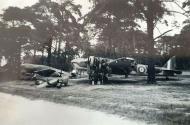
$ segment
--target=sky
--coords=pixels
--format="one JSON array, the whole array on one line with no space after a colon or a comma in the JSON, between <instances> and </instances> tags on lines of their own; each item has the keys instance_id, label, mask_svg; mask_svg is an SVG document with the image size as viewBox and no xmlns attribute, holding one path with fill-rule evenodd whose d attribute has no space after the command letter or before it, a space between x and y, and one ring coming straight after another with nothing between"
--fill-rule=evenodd
<instances>
[{"instance_id":1,"label":"sky","mask_svg":"<svg viewBox=\"0 0 190 125\"><path fill-rule=\"evenodd\" d=\"M0 10L2 13L2 10L7 8L8 6L12 6L23 7L31 5L37 2L39 0L1 0L0 3Z\"/></svg>"},{"instance_id":2,"label":"sky","mask_svg":"<svg viewBox=\"0 0 190 125\"><path fill-rule=\"evenodd\" d=\"M0 13L2 13L2 10L7 8L9 6L14 6L24 8L22 7L29 6L36 3L37 2L39 1L37 0L0 0ZM82 6L82 12L85 13L88 11L90 6L89 7L89 3L88 0L74 0L74 2L78 3L76 4L81 4ZM58 0L53 0L56 1L60 1Z\"/></svg>"},{"instance_id":3,"label":"sky","mask_svg":"<svg viewBox=\"0 0 190 125\"><path fill-rule=\"evenodd\" d=\"M168 16L164 18L168 21L168 26L167 26L164 24L158 24L156 28L155 29L155 37L158 36L164 32L172 29L172 31L166 34L169 35L173 35L177 33L180 33L180 31L182 27L183 23L182 23L185 19L185 17L179 14L175 14L175 16ZM0 3L0 13L2 13L2 10L7 8L9 6L15 6L23 8L23 7L32 5L33 4L39 1L37 0L1 0ZM89 11L90 4L89 4L88 0L74 0L75 3L83 5L82 6L82 13L85 14ZM172 10L178 11L182 12L182 11L177 5L173 4L170 2L168 2L167 7L171 9ZM146 29L146 24L144 22L140 22L142 27L141 28L144 32ZM178 21L179 28L174 27L172 26L172 22L175 22L173 21ZM184 1L185 0L180 0L180 2ZM60 0L56 0L54 1L58 1Z\"/></svg>"}]
</instances>

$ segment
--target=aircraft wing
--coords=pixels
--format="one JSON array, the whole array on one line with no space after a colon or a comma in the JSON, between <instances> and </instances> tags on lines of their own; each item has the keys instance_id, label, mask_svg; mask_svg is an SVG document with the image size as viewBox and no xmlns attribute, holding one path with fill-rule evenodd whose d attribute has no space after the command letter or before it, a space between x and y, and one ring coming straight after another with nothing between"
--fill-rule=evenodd
<instances>
[{"instance_id":1,"label":"aircraft wing","mask_svg":"<svg viewBox=\"0 0 190 125\"><path fill-rule=\"evenodd\" d=\"M31 72L43 70L50 69L60 73L61 72L67 74L67 72L63 71L62 70L51 67L44 65L30 64L22 64L21 66L22 70L26 70L27 72Z\"/></svg>"},{"instance_id":2,"label":"aircraft wing","mask_svg":"<svg viewBox=\"0 0 190 125\"><path fill-rule=\"evenodd\" d=\"M22 64L21 67L21 77L20 75L21 79L30 80L32 77L34 72L38 71L47 70L47 71L49 70L47 69L52 70L59 73L64 74L68 76L71 75L69 73L55 68L43 65L29 64Z\"/></svg>"},{"instance_id":3,"label":"aircraft wing","mask_svg":"<svg viewBox=\"0 0 190 125\"><path fill-rule=\"evenodd\" d=\"M74 68L78 70L87 70L87 67L82 67L77 64L78 63L73 63Z\"/></svg>"},{"instance_id":4,"label":"aircraft wing","mask_svg":"<svg viewBox=\"0 0 190 125\"><path fill-rule=\"evenodd\" d=\"M50 67L43 65L29 64L22 64L21 67L22 70L26 70L28 72L32 72L45 69L49 69Z\"/></svg>"},{"instance_id":5,"label":"aircraft wing","mask_svg":"<svg viewBox=\"0 0 190 125\"><path fill-rule=\"evenodd\" d=\"M78 58L74 59L70 62L72 63L76 63L87 62L89 60L86 58Z\"/></svg>"},{"instance_id":6,"label":"aircraft wing","mask_svg":"<svg viewBox=\"0 0 190 125\"><path fill-rule=\"evenodd\" d=\"M173 69L169 69L165 68L162 67L161 69L164 75L170 75L168 76L172 75L173 76L175 74L182 74L182 71Z\"/></svg>"}]
</instances>

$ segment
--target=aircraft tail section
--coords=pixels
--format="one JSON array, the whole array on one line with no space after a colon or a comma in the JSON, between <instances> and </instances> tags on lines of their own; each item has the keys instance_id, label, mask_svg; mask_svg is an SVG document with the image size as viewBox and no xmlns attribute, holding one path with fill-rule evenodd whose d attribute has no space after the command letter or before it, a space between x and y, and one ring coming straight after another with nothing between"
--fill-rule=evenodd
<instances>
[{"instance_id":1,"label":"aircraft tail section","mask_svg":"<svg viewBox=\"0 0 190 125\"><path fill-rule=\"evenodd\" d=\"M170 58L163 67L167 69L168 70L172 70L176 69L176 57L174 56Z\"/></svg>"},{"instance_id":2,"label":"aircraft tail section","mask_svg":"<svg viewBox=\"0 0 190 125\"><path fill-rule=\"evenodd\" d=\"M163 67L163 71L165 75L169 75L173 76L175 74L182 74L182 71L178 70L176 70L176 58L174 55L173 57L169 59Z\"/></svg>"}]
</instances>

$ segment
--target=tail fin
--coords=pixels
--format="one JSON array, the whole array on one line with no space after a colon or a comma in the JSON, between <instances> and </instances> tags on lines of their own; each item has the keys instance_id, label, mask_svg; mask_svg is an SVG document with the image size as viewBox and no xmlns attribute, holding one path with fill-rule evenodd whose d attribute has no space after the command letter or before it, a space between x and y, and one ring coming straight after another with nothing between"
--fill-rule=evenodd
<instances>
[{"instance_id":1,"label":"tail fin","mask_svg":"<svg viewBox=\"0 0 190 125\"><path fill-rule=\"evenodd\" d=\"M176 69L176 57L174 56L170 58L166 63L166 65L165 63L163 67L167 68L167 70L172 70Z\"/></svg>"}]
</instances>

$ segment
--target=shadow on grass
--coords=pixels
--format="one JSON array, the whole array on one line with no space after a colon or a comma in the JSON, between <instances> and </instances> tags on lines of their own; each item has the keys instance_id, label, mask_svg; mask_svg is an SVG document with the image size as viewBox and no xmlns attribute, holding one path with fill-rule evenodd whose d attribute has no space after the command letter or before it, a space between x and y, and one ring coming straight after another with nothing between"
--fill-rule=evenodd
<instances>
[{"instance_id":1,"label":"shadow on grass","mask_svg":"<svg viewBox=\"0 0 190 125\"><path fill-rule=\"evenodd\" d=\"M153 85L166 86L190 86L190 83L185 82L181 81L184 80L180 78L180 79L176 77L171 77L168 79L167 79L164 77L158 77L156 78L157 84L147 84L147 80L145 76L141 77L143 76L130 76L129 78L119 77L109 77L109 80L105 83L103 84L106 85L147 85L145 86L149 85ZM90 83L88 79L89 78L81 78L79 79L71 79L71 82L74 83L79 84L90 85Z\"/></svg>"}]
</instances>

